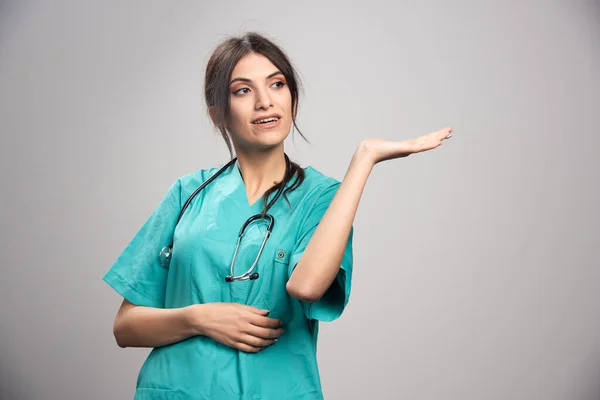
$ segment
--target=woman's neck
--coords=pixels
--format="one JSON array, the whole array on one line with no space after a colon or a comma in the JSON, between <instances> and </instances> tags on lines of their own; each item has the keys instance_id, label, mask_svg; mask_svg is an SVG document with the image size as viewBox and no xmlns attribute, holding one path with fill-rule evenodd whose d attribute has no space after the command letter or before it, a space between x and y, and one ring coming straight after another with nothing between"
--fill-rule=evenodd
<instances>
[{"instance_id":1,"label":"woman's neck","mask_svg":"<svg viewBox=\"0 0 600 400\"><path fill-rule=\"evenodd\" d=\"M252 203L263 195L269 188L283 180L286 169L286 163L283 148L281 148L270 152L256 153L239 152L237 155L239 169L245 186L248 199Z\"/></svg>"}]
</instances>

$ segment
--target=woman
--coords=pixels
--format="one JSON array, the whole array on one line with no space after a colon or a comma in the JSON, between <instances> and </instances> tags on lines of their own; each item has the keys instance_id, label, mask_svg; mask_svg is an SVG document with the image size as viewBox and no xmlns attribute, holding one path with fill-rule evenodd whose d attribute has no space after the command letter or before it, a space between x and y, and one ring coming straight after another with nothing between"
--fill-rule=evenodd
<instances>
[{"instance_id":1,"label":"woman","mask_svg":"<svg viewBox=\"0 0 600 400\"><path fill-rule=\"evenodd\" d=\"M209 114L236 158L222 168L197 171L176 179L158 206L103 279L125 298L114 322L114 335L120 347L153 347L139 374L135 399L320 399L322 394L316 355L318 321L333 321L342 314L350 294L352 270L352 225L362 192L375 163L437 148L452 133L450 127L412 140L393 142L377 139L364 140L357 148L341 184L311 167L301 168L284 154L284 142L296 120L298 105L298 84L294 70L284 52L265 37L250 32L240 38L228 38L215 49L206 69L205 93ZM203 188L187 203L188 198L203 183ZM238 238L244 225L243 237L238 247Z\"/></svg>"}]
</instances>

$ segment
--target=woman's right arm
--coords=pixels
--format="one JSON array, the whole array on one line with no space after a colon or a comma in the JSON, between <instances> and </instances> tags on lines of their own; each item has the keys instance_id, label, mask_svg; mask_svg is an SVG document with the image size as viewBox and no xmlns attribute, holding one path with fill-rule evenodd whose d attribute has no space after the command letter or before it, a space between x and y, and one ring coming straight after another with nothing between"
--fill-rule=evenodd
<instances>
[{"instance_id":1,"label":"woman's right arm","mask_svg":"<svg viewBox=\"0 0 600 400\"><path fill-rule=\"evenodd\" d=\"M124 299L115 319L113 329L114 335L119 347L159 347L175 343L197 335L208 336L226 345L248 352L256 352L269 345L283 332L280 321L266 317L267 311L236 303L220 303L196 304L180 308L165 309L141 306L137 306Z\"/></svg>"},{"instance_id":2,"label":"woman's right arm","mask_svg":"<svg viewBox=\"0 0 600 400\"><path fill-rule=\"evenodd\" d=\"M197 328L191 325L188 314L190 310L186 307L169 309L156 308L141 306L137 306L124 299L115 319L113 329L114 336L119 347L159 347L177 342L198 334Z\"/></svg>"}]
</instances>

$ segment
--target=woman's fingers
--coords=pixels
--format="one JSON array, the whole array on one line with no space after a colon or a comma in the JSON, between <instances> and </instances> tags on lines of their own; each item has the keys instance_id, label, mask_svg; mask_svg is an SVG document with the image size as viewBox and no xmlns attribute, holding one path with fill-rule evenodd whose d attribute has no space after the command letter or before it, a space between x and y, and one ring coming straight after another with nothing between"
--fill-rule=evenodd
<instances>
[{"instance_id":1,"label":"woman's fingers","mask_svg":"<svg viewBox=\"0 0 600 400\"><path fill-rule=\"evenodd\" d=\"M448 139L452 136L452 132L454 131L452 127L447 127L433 133L437 139L441 141L447 139Z\"/></svg>"},{"instance_id":2,"label":"woman's fingers","mask_svg":"<svg viewBox=\"0 0 600 400\"><path fill-rule=\"evenodd\" d=\"M255 325L249 324L244 332L256 337L269 340L278 338L284 331L283 328L279 328L275 329L271 328L265 328Z\"/></svg>"},{"instance_id":3,"label":"woman's fingers","mask_svg":"<svg viewBox=\"0 0 600 400\"><path fill-rule=\"evenodd\" d=\"M248 334L247 334L240 337L239 342L248 346L249 346L260 349L264 348L274 343L274 339L264 339Z\"/></svg>"},{"instance_id":4,"label":"woman's fingers","mask_svg":"<svg viewBox=\"0 0 600 400\"><path fill-rule=\"evenodd\" d=\"M240 304L239 306L244 309L258 315L262 315L264 316L268 315L269 311L267 310L261 309L251 306Z\"/></svg>"},{"instance_id":5,"label":"woman's fingers","mask_svg":"<svg viewBox=\"0 0 600 400\"><path fill-rule=\"evenodd\" d=\"M240 350L251 353L255 353L271 345L276 342L278 337L283 333L283 329L271 329L256 327L258 326L249 325L246 333L241 333L235 340L234 346Z\"/></svg>"},{"instance_id":6,"label":"woman's fingers","mask_svg":"<svg viewBox=\"0 0 600 400\"><path fill-rule=\"evenodd\" d=\"M267 328L271 328L273 329L278 328L283 324L280 320L264 316L258 315L251 315L249 319L248 320L251 324L260 327Z\"/></svg>"},{"instance_id":7,"label":"woman's fingers","mask_svg":"<svg viewBox=\"0 0 600 400\"><path fill-rule=\"evenodd\" d=\"M243 351L249 353L256 353L263 349L260 347L254 347L249 345L245 343L239 342L234 345L234 347L241 351Z\"/></svg>"},{"instance_id":8,"label":"woman's fingers","mask_svg":"<svg viewBox=\"0 0 600 400\"><path fill-rule=\"evenodd\" d=\"M242 325L240 332L235 339L237 348L243 351L254 353L259 351L275 342L279 336L283 333L282 324L280 320L265 316L262 310L254 309L248 309L251 313L246 314L246 323Z\"/></svg>"},{"instance_id":9,"label":"woman's fingers","mask_svg":"<svg viewBox=\"0 0 600 400\"><path fill-rule=\"evenodd\" d=\"M452 136L452 132L454 131L452 127L447 127L440 130L420 137L415 140L415 144L417 148L415 152L420 152L430 150L435 148L441 145L443 140L448 139Z\"/></svg>"}]
</instances>

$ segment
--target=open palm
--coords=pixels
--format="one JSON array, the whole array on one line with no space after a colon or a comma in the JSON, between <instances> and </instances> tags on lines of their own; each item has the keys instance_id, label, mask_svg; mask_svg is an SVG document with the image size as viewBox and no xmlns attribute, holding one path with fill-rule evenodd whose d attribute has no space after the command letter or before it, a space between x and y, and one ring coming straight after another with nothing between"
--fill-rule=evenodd
<instances>
[{"instance_id":1,"label":"open palm","mask_svg":"<svg viewBox=\"0 0 600 400\"><path fill-rule=\"evenodd\" d=\"M375 138L367 139L363 141L363 146L368 149L369 153L373 155L375 163L386 160L405 157L411 154L432 150L440 146L443 140L450 138L453 131L453 127L446 127L441 130L424 135L414 139L399 141L391 141Z\"/></svg>"}]
</instances>

